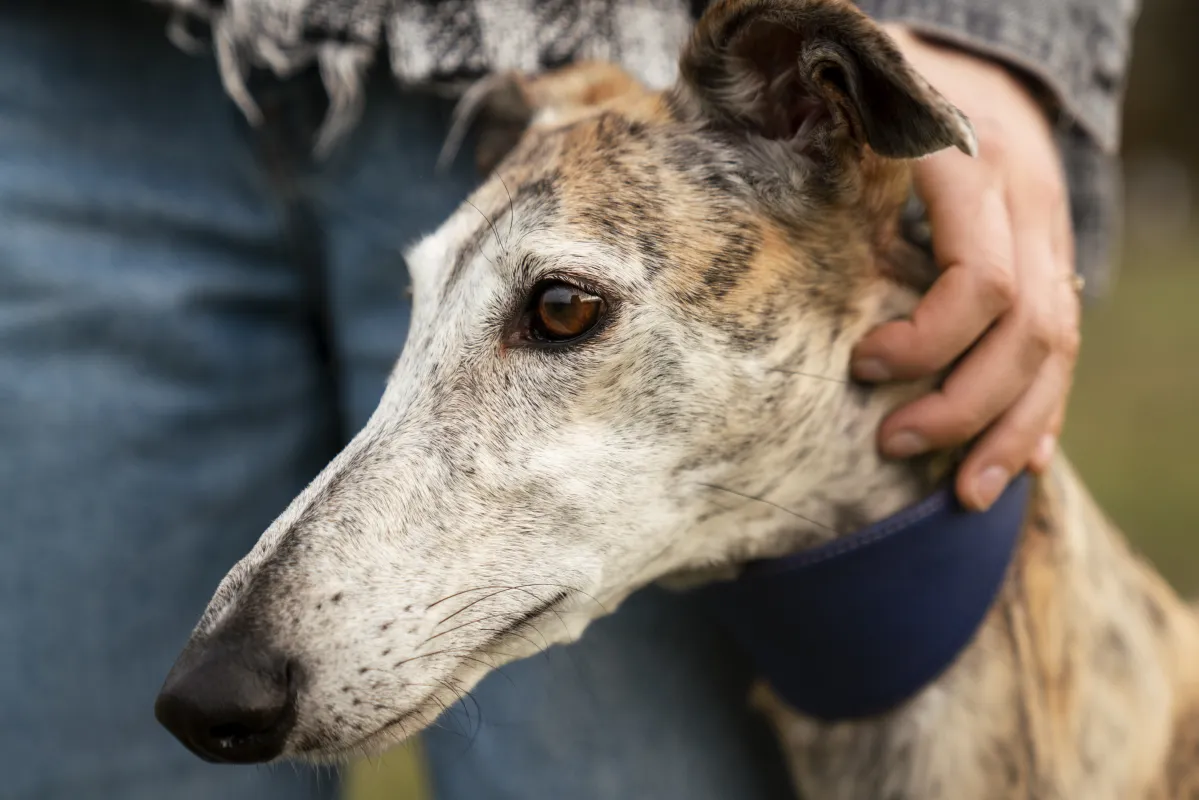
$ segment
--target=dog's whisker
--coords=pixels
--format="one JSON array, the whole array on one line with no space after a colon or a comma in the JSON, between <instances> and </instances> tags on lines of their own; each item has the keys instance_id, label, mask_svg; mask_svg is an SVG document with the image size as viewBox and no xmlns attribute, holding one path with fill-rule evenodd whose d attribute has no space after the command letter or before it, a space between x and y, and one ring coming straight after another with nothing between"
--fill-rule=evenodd
<instances>
[{"instance_id":1,"label":"dog's whisker","mask_svg":"<svg viewBox=\"0 0 1199 800\"><path fill-rule=\"evenodd\" d=\"M843 384L849 384L853 383L851 380L839 378L783 368L774 367L766 368L767 372L777 372L831 382Z\"/></svg>"},{"instance_id":2,"label":"dog's whisker","mask_svg":"<svg viewBox=\"0 0 1199 800\"><path fill-rule=\"evenodd\" d=\"M536 588L553 587L569 593L579 594L595 603L603 613L609 613L605 605L592 595L578 588L565 584L549 582L534 582L514 586L506 585L484 585L461 590L445 596L427 606L425 610L427 611L449 600L471 592L496 590L513 591L523 591L539 603L544 602L541 598L526 590Z\"/></svg>"},{"instance_id":3,"label":"dog's whisker","mask_svg":"<svg viewBox=\"0 0 1199 800\"><path fill-rule=\"evenodd\" d=\"M515 211L513 198L508 186L501 173L497 170L495 174L499 179L509 199L509 222L508 239L511 240Z\"/></svg>"},{"instance_id":4,"label":"dog's whisker","mask_svg":"<svg viewBox=\"0 0 1199 800\"><path fill-rule=\"evenodd\" d=\"M491 228L501 254L506 255L507 252L498 232L498 230L491 218L468 199L465 202L477 211L485 220Z\"/></svg>"},{"instance_id":5,"label":"dog's whisker","mask_svg":"<svg viewBox=\"0 0 1199 800\"><path fill-rule=\"evenodd\" d=\"M521 619L528 612L515 611L498 611L483 615L448 630L432 634L420 642L416 647L417 652L433 640L446 634L452 633L471 626L494 621L502 623L508 623L512 627L518 627ZM491 630L487 628L474 628L470 633Z\"/></svg>"},{"instance_id":6,"label":"dog's whisker","mask_svg":"<svg viewBox=\"0 0 1199 800\"><path fill-rule=\"evenodd\" d=\"M558 593L548 601L540 601L544 607L534 616L540 616L546 612L554 613L569 640L571 630L564 619L561 613L555 606L568 597L570 591L582 592L571 587L559 587ZM536 595L524 588L535 584L527 584L523 586L512 587L514 590L523 592L536 600L541 600ZM605 611L599 601L591 597ZM520 627L521 622L512 627ZM532 622L531 618L524 622Z\"/></svg>"},{"instance_id":7,"label":"dog's whisker","mask_svg":"<svg viewBox=\"0 0 1199 800\"><path fill-rule=\"evenodd\" d=\"M427 653L418 654L396 662L391 668L395 669L414 661L439 655L452 654L456 654L461 658L469 660L479 660L473 657L474 653L483 652L477 648L463 647L450 647ZM504 653L497 651L491 651L496 655L503 656L509 658L516 658L516 654ZM491 667L484 662L480 662L486 666Z\"/></svg>"},{"instance_id":8,"label":"dog's whisker","mask_svg":"<svg viewBox=\"0 0 1199 800\"><path fill-rule=\"evenodd\" d=\"M517 688L511 677L505 672L496 670L495 664L488 664L480 659L469 656L463 656L468 660L472 660L488 668L488 674L493 672L505 678L513 689ZM470 650L471 653L479 653L482 655L499 655L510 658L514 658L515 656L494 651L480 650Z\"/></svg>"},{"instance_id":9,"label":"dog's whisker","mask_svg":"<svg viewBox=\"0 0 1199 800\"><path fill-rule=\"evenodd\" d=\"M498 586L490 585L488 586L473 587L459 591L441 598L426 606L425 610L428 611L444 602L468 593L476 591L484 591L494 589L506 589L506 586Z\"/></svg>"},{"instance_id":10,"label":"dog's whisker","mask_svg":"<svg viewBox=\"0 0 1199 800\"><path fill-rule=\"evenodd\" d=\"M514 617L518 618L523 616L524 612L518 611L510 612L498 612L468 621L429 636L418 647L422 647L432 640L477 623L507 617Z\"/></svg>"},{"instance_id":11,"label":"dog's whisker","mask_svg":"<svg viewBox=\"0 0 1199 800\"><path fill-rule=\"evenodd\" d=\"M494 670L497 666L495 664L473 654L473 653L477 652L481 655L489 655L488 653L484 653L481 651L471 651L470 653L458 655L460 659L466 661L470 661L484 667L488 670Z\"/></svg>"},{"instance_id":12,"label":"dog's whisker","mask_svg":"<svg viewBox=\"0 0 1199 800\"><path fill-rule=\"evenodd\" d=\"M396 662L391 666L394 669L416 660L454 652L458 648L442 648L444 649L433 651L428 653L418 654Z\"/></svg>"},{"instance_id":13,"label":"dog's whisker","mask_svg":"<svg viewBox=\"0 0 1199 800\"><path fill-rule=\"evenodd\" d=\"M461 690L456 689L445 680L439 678L437 683L429 683L409 682L404 684L405 687L416 686L435 689L440 687L448 690L461 700L462 694ZM429 692L421 702L433 701L440 707L446 716L450 716L451 707L434 692ZM467 717L469 730L470 710L463 702L463 710ZM395 708L386 708L388 712L399 714L401 709ZM478 701L471 694L471 699L479 710Z\"/></svg>"},{"instance_id":14,"label":"dog's whisker","mask_svg":"<svg viewBox=\"0 0 1199 800\"><path fill-rule=\"evenodd\" d=\"M479 631L497 634L505 633L516 636L527 642L539 652L546 652L550 645L548 641L540 631L533 626L529 625L542 637L542 644L539 645L534 641L528 637L521 634L516 629L488 628L478 628Z\"/></svg>"},{"instance_id":15,"label":"dog's whisker","mask_svg":"<svg viewBox=\"0 0 1199 800\"><path fill-rule=\"evenodd\" d=\"M478 591L501 590L496 594L506 591L512 591L519 587L507 585L484 585L461 590L441 598L427 606L425 610L428 611L440 604L459 596L473 592ZM535 584L526 584L522 586L528 587L551 586L557 584Z\"/></svg>"},{"instance_id":16,"label":"dog's whisker","mask_svg":"<svg viewBox=\"0 0 1199 800\"><path fill-rule=\"evenodd\" d=\"M810 518L790 509L766 499L741 492L723 486L701 482L699 485L711 489L726 492L741 497L745 499L762 503L784 512L804 521L835 534L838 533L834 528L826 524Z\"/></svg>"},{"instance_id":17,"label":"dog's whisker","mask_svg":"<svg viewBox=\"0 0 1199 800\"><path fill-rule=\"evenodd\" d=\"M454 628L428 637L418 648L422 647L434 638L470 625L495 619L504 619L516 616L516 621L507 627L499 629L484 629L494 632L494 637L476 649L486 649L491 642L524 627L533 627L546 643L548 649L548 639L531 623L548 611L553 610L569 639L570 629L560 612L552 607L569 595L565 591L559 590L555 597L524 613L512 612L498 612L464 623ZM534 593L528 592L521 587L511 587L515 590L522 591L535 599L540 600ZM502 655L512 660L518 656L495 651L497 655ZM537 649L541 649L534 643L530 642Z\"/></svg>"},{"instance_id":18,"label":"dog's whisker","mask_svg":"<svg viewBox=\"0 0 1199 800\"><path fill-rule=\"evenodd\" d=\"M547 637L534 623L532 619L513 626L508 629L499 629L507 635L515 634L534 645L540 654L545 656L548 664L550 660L550 643ZM586 691L591 692L590 684L586 680L571 648L567 647L558 651L567 658L580 686ZM517 633L519 628L529 628L542 639L544 646L538 648L536 644L532 642L526 637ZM560 614L558 621L562 622ZM569 628L567 632L569 637Z\"/></svg>"},{"instance_id":19,"label":"dog's whisker","mask_svg":"<svg viewBox=\"0 0 1199 800\"><path fill-rule=\"evenodd\" d=\"M475 705L475 730L471 733L468 745L468 749L472 746L483 725L481 706L475 696L468 690L463 690L446 680L440 680L439 683L456 696L461 707L466 715L468 724L468 731L470 731L470 711L466 701L468 699Z\"/></svg>"},{"instance_id":20,"label":"dog's whisker","mask_svg":"<svg viewBox=\"0 0 1199 800\"><path fill-rule=\"evenodd\" d=\"M547 587L552 587L560 589L563 593L580 595L591 601L605 614L610 613L606 606L593 595L578 588L570 585L557 583L544 582L542 583L531 583L519 585L511 588L515 590L524 590L528 588ZM536 595L526 592L536 599Z\"/></svg>"},{"instance_id":21,"label":"dog's whisker","mask_svg":"<svg viewBox=\"0 0 1199 800\"><path fill-rule=\"evenodd\" d=\"M465 605L456 611L438 621L434 626L434 630L441 625L479 603L503 593L510 591L510 587L504 587L475 600Z\"/></svg>"},{"instance_id":22,"label":"dog's whisker","mask_svg":"<svg viewBox=\"0 0 1199 800\"><path fill-rule=\"evenodd\" d=\"M533 234L550 230L550 226L536 226L525 230L512 246L519 247L527 237Z\"/></svg>"},{"instance_id":23,"label":"dog's whisker","mask_svg":"<svg viewBox=\"0 0 1199 800\"><path fill-rule=\"evenodd\" d=\"M543 632L530 622L507 629L497 628L478 628L479 631L492 633L496 635L503 634L518 637L530 645L533 649L532 656L540 655L545 657L547 664L550 660L550 650L551 644ZM519 632L520 627L526 627L537 634L542 640L540 644ZM488 651L514 659L515 656L488 649ZM568 648L563 651L573 661L573 656Z\"/></svg>"},{"instance_id":24,"label":"dog's whisker","mask_svg":"<svg viewBox=\"0 0 1199 800\"><path fill-rule=\"evenodd\" d=\"M451 706L439 697L436 692L432 692L427 696L427 700L434 703L441 708L441 718L446 719L452 718L451 710ZM465 738L471 729L470 724L470 714L469 709L463 706L463 710L466 716L466 732L455 731L456 735L459 735ZM444 687L444 684L439 682L437 685ZM447 730L449 728L442 728Z\"/></svg>"}]
</instances>

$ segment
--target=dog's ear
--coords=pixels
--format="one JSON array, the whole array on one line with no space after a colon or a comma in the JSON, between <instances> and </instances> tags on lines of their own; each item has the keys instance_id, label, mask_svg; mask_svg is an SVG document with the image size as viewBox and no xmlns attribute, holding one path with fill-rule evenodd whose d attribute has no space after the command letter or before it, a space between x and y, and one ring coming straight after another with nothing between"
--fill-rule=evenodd
<instances>
[{"instance_id":1,"label":"dog's ear","mask_svg":"<svg viewBox=\"0 0 1199 800\"><path fill-rule=\"evenodd\" d=\"M516 144L527 128L538 120L561 121L586 113L605 102L633 92L644 93L646 89L626 72L613 64L601 62L581 62L534 76L514 72L497 73L479 81L465 92L455 109L451 127L442 150L438 165L443 168L455 157L467 133L474 125L477 130L476 161L481 173L489 173Z\"/></svg>"},{"instance_id":2,"label":"dog's ear","mask_svg":"<svg viewBox=\"0 0 1199 800\"><path fill-rule=\"evenodd\" d=\"M917 158L953 145L970 155L976 151L976 139L968 120L915 72L886 33L848 0L719 0L704 14L680 60L680 80L672 94L678 113L787 144L798 152L814 155L846 142L858 149L867 144L876 154L890 158Z\"/></svg>"}]
</instances>

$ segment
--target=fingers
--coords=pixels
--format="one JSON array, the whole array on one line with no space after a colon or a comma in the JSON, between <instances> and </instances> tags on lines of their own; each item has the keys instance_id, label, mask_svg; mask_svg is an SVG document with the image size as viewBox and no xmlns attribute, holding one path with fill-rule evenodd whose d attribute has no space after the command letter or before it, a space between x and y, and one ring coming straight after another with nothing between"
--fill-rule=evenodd
<instances>
[{"instance_id":1,"label":"fingers","mask_svg":"<svg viewBox=\"0 0 1199 800\"><path fill-rule=\"evenodd\" d=\"M1051 276L1049 286L1039 279L1030 282L1034 295L1048 302L1023 302L999 324L952 374L941 390L895 412L880 429L884 454L904 458L920 452L950 447L969 441L985 430L959 469L956 488L964 505L978 510L989 507L1014 475L1026 467L1043 472L1051 463L1063 420L1078 348L1078 299L1065 275L1054 280L1050 268L1060 265L1051 258L1049 242L1040 238L1042 252L1039 258L1028 257L1031 263L1049 263L1034 274Z\"/></svg>"},{"instance_id":2,"label":"fingers","mask_svg":"<svg viewBox=\"0 0 1199 800\"><path fill-rule=\"evenodd\" d=\"M952 373L939 391L926 396L892 414L880 429L882 452L889 457L902 458L933 450L953 447L973 439L1016 401L1030 386L1040 370L1049 351L1048 340L1036 330L1037 323L1029 312L1007 315Z\"/></svg>"},{"instance_id":3,"label":"fingers","mask_svg":"<svg viewBox=\"0 0 1199 800\"><path fill-rule=\"evenodd\" d=\"M1046 465L1052 456L1052 449L1046 456L1039 452L1043 440L1055 441L1056 434L1047 434L1054 426L1055 417L1060 416L1063 398L1067 392L1071 368L1063 357L1056 355L1048 361L1032 386L976 444L959 469L956 488L959 499L969 508L980 510L990 507L1011 479L1029 463L1029 454L1035 452L1042 456Z\"/></svg>"},{"instance_id":4,"label":"fingers","mask_svg":"<svg viewBox=\"0 0 1199 800\"><path fill-rule=\"evenodd\" d=\"M1001 319L946 380L941 390L897 411L884 424L880 432L883 454L893 457L907 457L926 450L952 447L969 441L987 427L1028 389L1054 345L1057 328L1055 320L1059 275L1046 217L1039 219L1025 211L1012 218L1022 226L1013 231L1016 260L1014 271L1018 296Z\"/></svg>"},{"instance_id":5,"label":"fingers","mask_svg":"<svg viewBox=\"0 0 1199 800\"><path fill-rule=\"evenodd\" d=\"M1011 308L1016 289L1012 249L1012 232L1002 187L992 169L957 152L946 152L921 163L916 171L917 190L925 200L934 234L935 255L944 272L918 305L910 319L884 324L865 338L855 350L852 365L853 375L860 380L875 381L912 379L941 371L971 346L996 319Z\"/></svg>"},{"instance_id":6,"label":"fingers","mask_svg":"<svg viewBox=\"0 0 1199 800\"><path fill-rule=\"evenodd\" d=\"M1071 281L1068 286L1059 289L1061 298L1059 307L1065 312L1059 319L1059 330L1058 351L1065 370L1065 379L1061 394L1046 429L1039 439L1029 459L1028 468L1038 474L1048 469L1052 461L1062 429L1080 343L1080 322L1081 304Z\"/></svg>"},{"instance_id":7,"label":"fingers","mask_svg":"<svg viewBox=\"0 0 1199 800\"><path fill-rule=\"evenodd\" d=\"M1058 409L1051 418L1047 430L1038 439L1028 463L1028 469L1037 474L1044 473L1049 467L1056 452L1064 418L1064 402L1059 402Z\"/></svg>"},{"instance_id":8,"label":"fingers","mask_svg":"<svg viewBox=\"0 0 1199 800\"><path fill-rule=\"evenodd\" d=\"M1053 232L1054 236L1053 243L1055 256L1065 267L1069 273L1073 274L1076 259L1070 203L1067 197L1063 197L1061 202L1049 211L1054 217Z\"/></svg>"},{"instance_id":9,"label":"fingers","mask_svg":"<svg viewBox=\"0 0 1199 800\"><path fill-rule=\"evenodd\" d=\"M1046 164L1044 169L1025 172L1014 180L1011 201L1013 224L1018 240L1018 275L1029 291L1018 303L1034 306L1036 344L1048 346L1046 369L1055 369L1055 380L1047 382L1058 395L1042 394L1037 413L1026 411L1022 421L1027 425L1039 420L1041 429L1010 427L1001 422L981 441L976 443L958 481L962 493L975 480L973 497L962 496L963 501L985 507L997 496L993 486L980 487L976 478L970 475L976 462L994 462L981 468L980 477L989 469L1011 475L1025 467L1037 473L1049 469L1065 417L1066 405L1079 346L1080 301L1072 279L1074 274L1074 246L1064 177L1054 164ZM1036 243L1048 241L1049 254L1037 249ZM1035 385L1024 397L1038 396Z\"/></svg>"},{"instance_id":10,"label":"fingers","mask_svg":"<svg viewBox=\"0 0 1199 800\"><path fill-rule=\"evenodd\" d=\"M915 379L939 374L959 360L939 391L893 413L879 429L883 453L899 458L976 441L959 471L957 486L962 501L975 509L990 506L1012 476L1026 467L1043 470L1050 463L1063 420L1078 344L1078 298L1070 282L1074 260L1071 219L1065 181L1051 126L1037 102L1009 72L990 63L902 38L896 39L918 69L974 121L981 149L976 161L955 153L943 153L914 164L913 175L930 217L935 258L943 273L907 320L882 325L863 340L853 352L852 373L860 380Z\"/></svg>"},{"instance_id":11,"label":"fingers","mask_svg":"<svg viewBox=\"0 0 1199 800\"><path fill-rule=\"evenodd\" d=\"M1050 462L1060 428L1077 348L1078 302L1068 279L1069 265L1061 256L1069 251L1069 237L1058 233L1068 211L1061 211L1063 203L1035 183L1018 183L1009 200L1014 255L1015 295L1009 308L946 380L942 389L894 413L879 430L883 454L898 458L961 445L988 431L962 466L958 480L962 501L972 508L989 507L1013 475L1027 466L1043 470ZM1046 378L1049 360L1055 365Z\"/></svg>"}]
</instances>

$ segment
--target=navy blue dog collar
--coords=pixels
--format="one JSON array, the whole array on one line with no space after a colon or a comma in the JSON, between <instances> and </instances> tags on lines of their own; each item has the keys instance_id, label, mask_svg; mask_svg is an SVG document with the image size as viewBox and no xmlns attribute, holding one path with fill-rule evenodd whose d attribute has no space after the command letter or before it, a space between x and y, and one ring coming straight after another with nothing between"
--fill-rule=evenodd
<instances>
[{"instance_id":1,"label":"navy blue dog collar","mask_svg":"<svg viewBox=\"0 0 1199 800\"><path fill-rule=\"evenodd\" d=\"M824 721L850 720L886 712L912 697L948 668L977 631L997 596L1015 552L1024 523L1031 479L1021 474L987 512L966 512L947 488L881 522L817 548L780 559L751 563L737 579L700 589L771 687L795 710Z\"/></svg>"}]
</instances>

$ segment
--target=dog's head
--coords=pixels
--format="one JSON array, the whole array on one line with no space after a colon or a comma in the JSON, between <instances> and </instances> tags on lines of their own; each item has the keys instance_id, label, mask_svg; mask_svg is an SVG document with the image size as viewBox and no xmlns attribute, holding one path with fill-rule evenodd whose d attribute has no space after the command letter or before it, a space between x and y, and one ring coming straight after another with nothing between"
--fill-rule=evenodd
<instances>
[{"instance_id":1,"label":"dog's head","mask_svg":"<svg viewBox=\"0 0 1199 800\"><path fill-rule=\"evenodd\" d=\"M513 143L502 132L523 131L488 180L452 217L408 253L416 303L408 343L371 421L283 514L225 579L160 696L159 717L191 747L209 758L243 762L289 757L329 758L379 750L420 729L495 665L578 635L589 621L655 579L778 553L857 521L876 418L864 413L867 393L845 382L849 350L870 325L901 310L914 294L895 280L911 257L896 230L909 182L904 161L951 146L972 150L969 124L910 69L882 31L844 0L728 0L706 13L681 58L679 84L664 93L648 92L611 65L581 65L535 79L496 78L473 100L501 119L501 134L488 140L492 158Z\"/></svg>"}]
</instances>

